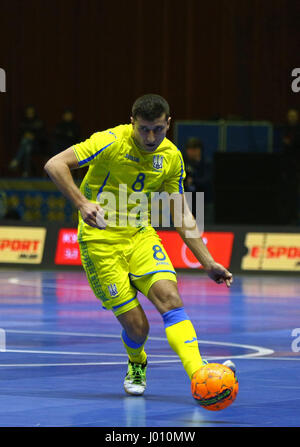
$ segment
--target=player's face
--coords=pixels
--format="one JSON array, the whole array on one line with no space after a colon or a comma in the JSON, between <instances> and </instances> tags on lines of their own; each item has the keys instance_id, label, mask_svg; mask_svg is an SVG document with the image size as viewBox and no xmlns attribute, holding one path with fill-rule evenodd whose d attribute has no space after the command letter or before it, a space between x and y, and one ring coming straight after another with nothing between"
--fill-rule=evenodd
<instances>
[{"instance_id":1,"label":"player's face","mask_svg":"<svg viewBox=\"0 0 300 447\"><path fill-rule=\"evenodd\" d=\"M26 118L31 119L35 117L35 109L32 107L27 107L25 111L25 114Z\"/></svg>"},{"instance_id":2,"label":"player's face","mask_svg":"<svg viewBox=\"0 0 300 447\"><path fill-rule=\"evenodd\" d=\"M294 109L290 109L287 114L287 119L289 123L289 124L294 125L298 123L299 119L298 111Z\"/></svg>"},{"instance_id":3,"label":"player's face","mask_svg":"<svg viewBox=\"0 0 300 447\"><path fill-rule=\"evenodd\" d=\"M158 118L153 121L147 121L138 116L135 120L131 116L131 122L133 126L133 135L134 139L140 148L150 152L154 152L164 139L168 130L169 130L171 118L166 119L165 113L160 118Z\"/></svg>"}]
</instances>

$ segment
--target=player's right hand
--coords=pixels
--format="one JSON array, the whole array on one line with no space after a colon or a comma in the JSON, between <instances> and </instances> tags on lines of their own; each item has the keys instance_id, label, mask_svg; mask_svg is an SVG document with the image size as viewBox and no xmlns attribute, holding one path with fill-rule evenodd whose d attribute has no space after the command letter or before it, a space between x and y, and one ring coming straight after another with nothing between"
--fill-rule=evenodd
<instances>
[{"instance_id":1,"label":"player's right hand","mask_svg":"<svg viewBox=\"0 0 300 447\"><path fill-rule=\"evenodd\" d=\"M233 275L225 268L221 264L214 262L206 271L209 277L213 280L218 284L220 284L225 283L228 288L230 287L233 281Z\"/></svg>"},{"instance_id":2,"label":"player's right hand","mask_svg":"<svg viewBox=\"0 0 300 447\"><path fill-rule=\"evenodd\" d=\"M97 228L104 229L107 225L104 219L104 210L98 204L90 202L87 202L79 208L83 221L90 226Z\"/></svg>"}]
</instances>

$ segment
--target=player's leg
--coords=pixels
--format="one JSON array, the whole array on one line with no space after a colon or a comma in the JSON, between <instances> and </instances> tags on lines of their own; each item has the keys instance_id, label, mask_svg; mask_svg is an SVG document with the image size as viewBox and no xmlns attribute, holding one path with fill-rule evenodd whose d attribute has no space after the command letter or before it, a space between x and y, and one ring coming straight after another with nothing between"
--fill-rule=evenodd
<instances>
[{"instance_id":1,"label":"player's leg","mask_svg":"<svg viewBox=\"0 0 300 447\"><path fill-rule=\"evenodd\" d=\"M131 280L136 288L151 300L162 316L168 341L174 351L178 354L189 377L204 364L199 352L197 337L193 326L185 310L177 288L176 274L172 264L156 232L151 227L147 227L140 230L135 237L135 241L133 253L129 263Z\"/></svg>"},{"instance_id":2,"label":"player's leg","mask_svg":"<svg viewBox=\"0 0 300 447\"><path fill-rule=\"evenodd\" d=\"M147 356L144 349L149 329L149 325L145 314L136 296L138 291L131 283L128 276L128 267L126 261L123 256L123 248L116 245L111 246L103 241L94 241L84 242L80 241L80 251L83 266L86 272L89 283L96 297L101 301L104 308L112 311L122 326L121 338L129 358L128 369L124 384L125 390L131 394L143 394L146 384L146 376Z\"/></svg>"},{"instance_id":3,"label":"player's leg","mask_svg":"<svg viewBox=\"0 0 300 447\"><path fill-rule=\"evenodd\" d=\"M141 280L135 281L136 286L142 288L146 287L145 291L149 299L154 305L162 316L166 334L168 341L173 350L177 353L181 360L185 370L190 378L204 363L200 355L196 332L192 323L189 317L185 311L183 303L178 291L175 274L173 280L167 279L159 279L167 275L164 273L156 273L147 277L146 284L141 284ZM150 289L147 291L147 287Z\"/></svg>"},{"instance_id":4,"label":"player's leg","mask_svg":"<svg viewBox=\"0 0 300 447\"><path fill-rule=\"evenodd\" d=\"M149 324L146 316L141 306L139 304L138 306L117 316L117 318L121 325L123 329L121 335L123 343L128 355L130 361L136 363L145 364L147 360L147 356L144 347L148 336L149 330Z\"/></svg>"},{"instance_id":5,"label":"player's leg","mask_svg":"<svg viewBox=\"0 0 300 447\"><path fill-rule=\"evenodd\" d=\"M135 283L136 287L140 288L142 292L147 296L161 314L163 319L166 335L169 343L173 350L177 353L181 360L185 370L191 380L194 373L202 366L208 362L201 357L199 349L196 332L193 325L185 311L175 280L175 275L167 274L162 272L149 275L143 281L139 278ZM236 366L230 359L222 363L231 369L236 374ZM169 279L162 279L169 277Z\"/></svg>"},{"instance_id":6,"label":"player's leg","mask_svg":"<svg viewBox=\"0 0 300 447\"><path fill-rule=\"evenodd\" d=\"M144 349L145 344L147 340L149 329L149 324L146 316L141 306L139 304L138 306L117 316L118 319L123 328L121 337L129 359L127 373L124 382L124 388L127 393L133 395L141 395L145 392L146 384L147 355Z\"/></svg>"}]
</instances>

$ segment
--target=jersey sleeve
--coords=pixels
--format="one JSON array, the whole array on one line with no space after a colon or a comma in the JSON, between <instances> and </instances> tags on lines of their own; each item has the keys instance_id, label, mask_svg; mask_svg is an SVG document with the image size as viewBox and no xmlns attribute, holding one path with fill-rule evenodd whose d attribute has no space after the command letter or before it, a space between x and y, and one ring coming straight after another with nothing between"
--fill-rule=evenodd
<instances>
[{"instance_id":1,"label":"jersey sleeve","mask_svg":"<svg viewBox=\"0 0 300 447\"><path fill-rule=\"evenodd\" d=\"M93 163L100 158L104 160L108 158L109 148L111 146L115 143L117 137L113 132L109 131L95 132L91 137L80 143L72 146L75 154L78 161L79 166L85 166Z\"/></svg>"},{"instance_id":2,"label":"jersey sleeve","mask_svg":"<svg viewBox=\"0 0 300 447\"><path fill-rule=\"evenodd\" d=\"M183 158L178 148L176 153L168 176L164 182L164 190L170 194L177 193L184 194L184 180L186 175L185 170Z\"/></svg>"}]
</instances>

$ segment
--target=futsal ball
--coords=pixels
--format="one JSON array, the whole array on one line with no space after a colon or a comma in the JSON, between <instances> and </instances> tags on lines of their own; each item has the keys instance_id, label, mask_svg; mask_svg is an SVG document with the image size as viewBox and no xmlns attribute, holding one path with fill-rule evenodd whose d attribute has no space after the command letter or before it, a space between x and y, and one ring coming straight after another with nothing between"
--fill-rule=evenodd
<instances>
[{"instance_id":1,"label":"futsal ball","mask_svg":"<svg viewBox=\"0 0 300 447\"><path fill-rule=\"evenodd\" d=\"M208 363L199 369L192 377L191 386L192 395L199 405L208 410L215 411L224 409L232 404L236 397L238 392L238 381L233 371L226 366L216 363Z\"/></svg>"}]
</instances>

